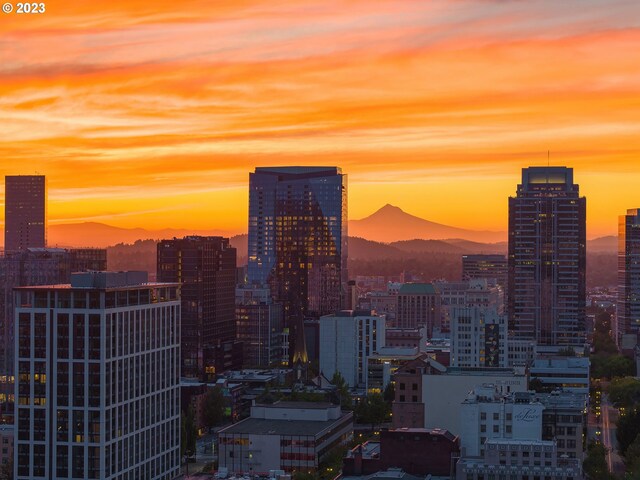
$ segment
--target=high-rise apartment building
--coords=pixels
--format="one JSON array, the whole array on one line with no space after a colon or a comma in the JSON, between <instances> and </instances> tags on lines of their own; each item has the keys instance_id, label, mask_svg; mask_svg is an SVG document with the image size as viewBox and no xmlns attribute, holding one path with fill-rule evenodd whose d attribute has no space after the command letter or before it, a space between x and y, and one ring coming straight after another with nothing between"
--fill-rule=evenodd
<instances>
[{"instance_id":1,"label":"high-rise apartment building","mask_svg":"<svg viewBox=\"0 0 640 480\"><path fill-rule=\"evenodd\" d=\"M5 176L5 252L12 252L21 251L31 247L42 248L46 246L46 184L45 177L40 175L27 175L23 176Z\"/></svg>"},{"instance_id":2,"label":"high-rise apartment building","mask_svg":"<svg viewBox=\"0 0 640 480\"><path fill-rule=\"evenodd\" d=\"M16 335L14 476L15 480L60 479L174 479L180 472L180 304L178 284L147 284L147 272L89 272L72 275L71 284L17 288L16 293Z\"/></svg>"},{"instance_id":3,"label":"high-rise apartment building","mask_svg":"<svg viewBox=\"0 0 640 480\"><path fill-rule=\"evenodd\" d=\"M206 374L220 373L226 369L241 368L241 359L237 358L235 310L236 249L230 246L229 239L221 237L188 236L181 239L165 240L158 243L157 280L161 282L180 283L182 307L181 322L181 336L182 376L202 377Z\"/></svg>"},{"instance_id":4,"label":"high-rise apartment building","mask_svg":"<svg viewBox=\"0 0 640 480\"><path fill-rule=\"evenodd\" d=\"M275 300L283 303L285 315L285 324L290 330L289 337L293 347L290 352L293 361L306 360L302 325L305 317L317 317L333 313L341 308L348 280L347 271L347 177L338 167L265 167L256 169L250 176L248 259L248 283L253 284L268 284Z\"/></svg>"},{"instance_id":5,"label":"high-rise apartment building","mask_svg":"<svg viewBox=\"0 0 640 480\"><path fill-rule=\"evenodd\" d=\"M14 287L59 284L65 284L70 282L72 272L81 272L89 270L98 271L107 270L107 257L105 249L72 249L50 248L28 248L19 252L8 252L5 256L0 258L0 378L9 380L13 373L14 347L14 301L13 291ZM0 385L0 402L4 402L6 392L4 381ZM11 395L14 387L10 385Z\"/></svg>"},{"instance_id":6,"label":"high-rise apartment building","mask_svg":"<svg viewBox=\"0 0 640 480\"><path fill-rule=\"evenodd\" d=\"M518 185L516 196L509 198L509 282L507 291L508 297L509 329L516 337L534 339L541 345L583 345L585 340L586 204L586 198L579 196L579 186L573 182L573 169L564 167L530 167L522 169L522 183Z\"/></svg>"},{"instance_id":7,"label":"high-rise apartment building","mask_svg":"<svg viewBox=\"0 0 640 480\"><path fill-rule=\"evenodd\" d=\"M636 335L640 334L640 209L629 209L626 215L619 216L618 253L618 299L614 327L615 340L619 343L623 335Z\"/></svg>"}]
</instances>

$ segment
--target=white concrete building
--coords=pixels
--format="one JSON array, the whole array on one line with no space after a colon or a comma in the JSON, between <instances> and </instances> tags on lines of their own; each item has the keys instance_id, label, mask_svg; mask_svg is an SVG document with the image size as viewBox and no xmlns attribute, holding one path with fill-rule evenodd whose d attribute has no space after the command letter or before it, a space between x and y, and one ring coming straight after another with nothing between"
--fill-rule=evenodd
<instances>
[{"instance_id":1,"label":"white concrete building","mask_svg":"<svg viewBox=\"0 0 640 480\"><path fill-rule=\"evenodd\" d=\"M554 441L528 440L492 439L487 441L483 457L470 458L465 456L459 460L456 467L456 480L484 480L491 479L500 480L504 479L515 480L583 480L580 460L561 457L557 453Z\"/></svg>"},{"instance_id":2,"label":"white concrete building","mask_svg":"<svg viewBox=\"0 0 640 480\"><path fill-rule=\"evenodd\" d=\"M340 372L350 387L365 387L367 380L367 359L385 345L385 318L369 311L353 311L345 310L332 315L327 315L320 318L319 323L319 361L320 371L330 380L336 371Z\"/></svg>"},{"instance_id":3,"label":"white concrete building","mask_svg":"<svg viewBox=\"0 0 640 480\"><path fill-rule=\"evenodd\" d=\"M494 307L457 306L451 308L451 365L455 367L507 367L507 318Z\"/></svg>"},{"instance_id":4,"label":"white concrete building","mask_svg":"<svg viewBox=\"0 0 640 480\"><path fill-rule=\"evenodd\" d=\"M440 428L448 430L455 435L461 435L462 429L460 422L460 413L462 403L476 386L484 384L494 384L501 391L506 393L527 391L527 378L525 374L520 374L511 369L448 368L445 373L423 375L422 389L422 398L424 403L425 419L424 428Z\"/></svg>"},{"instance_id":5,"label":"white concrete building","mask_svg":"<svg viewBox=\"0 0 640 480\"><path fill-rule=\"evenodd\" d=\"M466 457L472 457L483 456L485 442L490 439L542 440L542 423L544 406L531 398L530 394L526 392L507 396L501 394L494 385L485 384L474 389L462 403L460 412L461 416L461 456Z\"/></svg>"},{"instance_id":6,"label":"white concrete building","mask_svg":"<svg viewBox=\"0 0 640 480\"><path fill-rule=\"evenodd\" d=\"M18 480L57 479L173 479L178 475L180 463L180 307L178 284L147 283L147 272L90 272L71 275L71 284L16 288L15 385L15 426L14 478Z\"/></svg>"}]
</instances>

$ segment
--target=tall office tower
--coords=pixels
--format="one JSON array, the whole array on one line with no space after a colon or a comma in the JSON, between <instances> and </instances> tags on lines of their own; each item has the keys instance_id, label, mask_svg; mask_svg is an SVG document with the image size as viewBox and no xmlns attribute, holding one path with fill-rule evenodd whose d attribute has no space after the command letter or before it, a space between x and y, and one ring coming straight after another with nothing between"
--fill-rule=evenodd
<instances>
[{"instance_id":1,"label":"tall office tower","mask_svg":"<svg viewBox=\"0 0 640 480\"><path fill-rule=\"evenodd\" d=\"M425 283L404 283L400 288L397 296L396 325L399 328L414 328L425 327L427 331L427 337L432 339L434 327L440 328L441 324L441 301L439 292L435 289L434 285Z\"/></svg>"},{"instance_id":2,"label":"tall office tower","mask_svg":"<svg viewBox=\"0 0 640 480\"><path fill-rule=\"evenodd\" d=\"M318 317L340 310L347 284L347 176L337 167L266 167L256 169L250 176L248 259L248 280L250 284L268 284L275 300L283 303L285 315L285 326L290 329L290 352L292 362L307 360L304 342L303 323L305 317Z\"/></svg>"},{"instance_id":3,"label":"tall office tower","mask_svg":"<svg viewBox=\"0 0 640 480\"><path fill-rule=\"evenodd\" d=\"M243 345L243 359L244 367L267 367L280 364L282 359L282 334L283 316L282 303L273 302L268 286L261 286L244 285L236 289L236 318L237 338Z\"/></svg>"},{"instance_id":4,"label":"tall office tower","mask_svg":"<svg viewBox=\"0 0 640 480\"><path fill-rule=\"evenodd\" d=\"M37 175L33 176L5 176L5 252L21 251L32 246L42 248L46 246L46 184L44 176Z\"/></svg>"},{"instance_id":5,"label":"tall office tower","mask_svg":"<svg viewBox=\"0 0 640 480\"><path fill-rule=\"evenodd\" d=\"M16 357L14 478L18 480L57 479L174 479L180 472L180 313L179 284L147 284L147 272L89 272L71 275L71 284L16 288L17 335L15 345Z\"/></svg>"},{"instance_id":6,"label":"tall office tower","mask_svg":"<svg viewBox=\"0 0 640 480\"><path fill-rule=\"evenodd\" d=\"M623 335L633 335L637 337L640 332L640 209L629 209L626 215L619 216L618 255L618 299L615 318L614 331L616 342L620 343Z\"/></svg>"},{"instance_id":7,"label":"tall office tower","mask_svg":"<svg viewBox=\"0 0 640 480\"><path fill-rule=\"evenodd\" d=\"M236 249L230 246L229 239L221 237L188 236L181 239L165 240L158 243L157 280L161 282L181 283L182 314L181 319L181 334L182 375L190 377L203 377L206 373L211 375L233 368L241 368L241 358L237 359L235 315Z\"/></svg>"},{"instance_id":8,"label":"tall office tower","mask_svg":"<svg viewBox=\"0 0 640 480\"><path fill-rule=\"evenodd\" d=\"M72 272L79 272L89 270L99 271L106 270L107 266L105 249L72 249L50 248L29 248L20 252L10 252L0 259L0 402L5 402L5 392L3 380L13 373L14 314L13 289L20 286L28 286L58 284L65 284L70 282ZM14 391L11 384L10 391Z\"/></svg>"},{"instance_id":9,"label":"tall office tower","mask_svg":"<svg viewBox=\"0 0 640 480\"><path fill-rule=\"evenodd\" d=\"M509 274L508 297L509 329L516 337L534 339L541 345L583 345L585 340L586 198L579 196L579 186L573 183L573 169L564 167L530 167L522 169L522 183L518 185L516 197L509 197Z\"/></svg>"}]
</instances>

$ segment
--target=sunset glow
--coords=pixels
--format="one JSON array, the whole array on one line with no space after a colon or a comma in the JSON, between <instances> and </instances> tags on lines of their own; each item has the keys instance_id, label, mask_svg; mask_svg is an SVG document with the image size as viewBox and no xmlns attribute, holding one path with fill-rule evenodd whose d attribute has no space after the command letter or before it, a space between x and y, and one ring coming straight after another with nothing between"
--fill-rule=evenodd
<instances>
[{"instance_id":1,"label":"sunset glow","mask_svg":"<svg viewBox=\"0 0 640 480\"><path fill-rule=\"evenodd\" d=\"M388 202L431 221L473 229L507 230L507 196L514 195L522 167L548 164L573 166L575 178L587 200L588 237L615 234L617 215L640 205L640 2L581 0L491 1L358 0L184 1L113 0L88 2L53 0L43 15L0 14L0 165L3 175L45 173L49 190L48 212L50 224L95 221L123 227L223 229L236 233L247 231L248 175L258 165L338 165L349 175L349 218L362 218Z\"/></svg>"}]
</instances>

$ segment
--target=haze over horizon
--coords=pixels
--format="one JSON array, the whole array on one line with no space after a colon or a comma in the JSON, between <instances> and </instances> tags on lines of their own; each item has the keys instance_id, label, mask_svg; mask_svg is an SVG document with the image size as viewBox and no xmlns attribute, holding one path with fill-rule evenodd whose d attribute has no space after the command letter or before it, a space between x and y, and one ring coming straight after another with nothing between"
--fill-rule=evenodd
<instances>
[{"instance_id":1,"label":"haze over horizon","mask_svg":"<svg viewBox=\"0 0 640 480\"><path fill-rule=\"evenodd\" d=\"M44 15L2 16L0 107L0 172L7 174L44 174L48 178L50 224L98 221L122 227L246 230L248 172L260 165L338 165L349 175L349 218L364 218L388 202L429 221L466 229L504 231L507 227L507 196L514 195L522 167L548 164L571 166L587 202L588 238L615 234L618 215L639 206L640 110L640 5L635 1L547 0L528 2L419 0L234 2L98 1L90 3L59 0Z\"/></svg>"}]
</instances>

